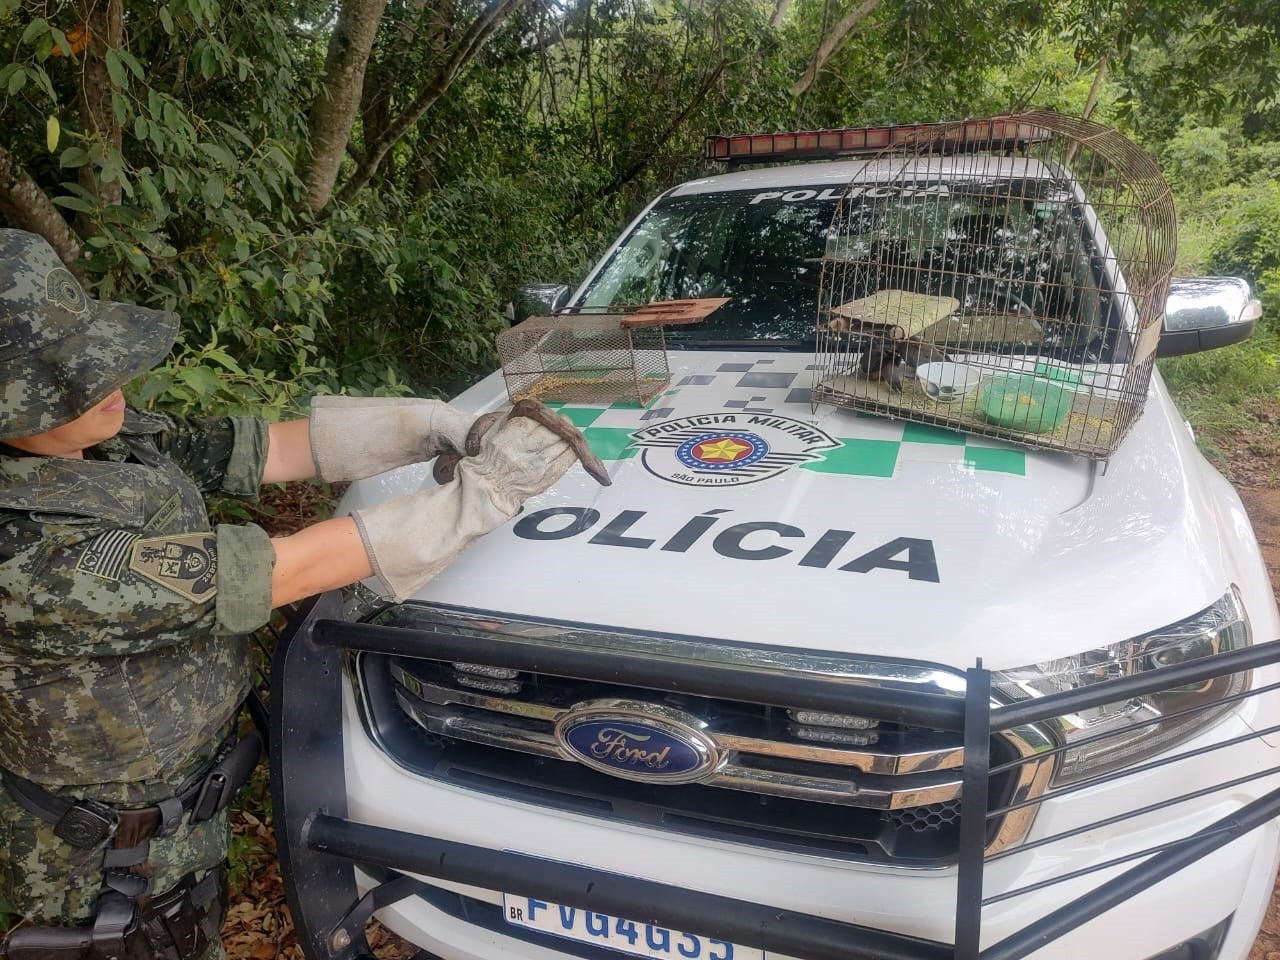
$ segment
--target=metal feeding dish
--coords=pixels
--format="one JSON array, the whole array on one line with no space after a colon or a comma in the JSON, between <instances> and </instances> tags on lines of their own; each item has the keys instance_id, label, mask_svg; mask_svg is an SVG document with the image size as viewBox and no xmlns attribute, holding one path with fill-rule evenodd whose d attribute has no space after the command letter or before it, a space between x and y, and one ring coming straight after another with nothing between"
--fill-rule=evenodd
<instances>
[{"instance_id":1,"label":"metal feeding dish","mask_svg":"<svg viewBox=\"0 0 1280 960\"><path fill-rule=\"evenodd\" d=\"M906 128L860 162L843 192L827 237L820 284L813 400L1097 458L1112 454L1145 404L1174 258L1176 231L1172 195L1151 158L1116 131L1087 121L1037 111L1000 118Z\"/></svg>"},{"instance_id":2,"label":"metal feeding dish","mask_svg":"<svg viewBox=\"0 0 1280 960\"><path fill-rule=\"evenodd\" d=\"M497 348L507 390L512 402L525 398L564 403L609 403L629 400L644 406L669 386L670 376L663 327L699 323L726 302L729 298L703 298L653 302L641 307L570 308L550 316L532 316L497 336Z\"/></svg>"}]
</instances>

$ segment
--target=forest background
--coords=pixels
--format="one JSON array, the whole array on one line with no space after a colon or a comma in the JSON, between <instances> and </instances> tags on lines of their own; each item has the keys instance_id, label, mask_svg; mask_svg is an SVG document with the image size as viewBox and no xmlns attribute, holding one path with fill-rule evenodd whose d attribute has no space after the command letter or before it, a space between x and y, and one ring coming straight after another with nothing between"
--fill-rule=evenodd
<instances>
[{"instance_id":1,"label":"forest background","mask_svg":"<svg viewBox=\"0 0 1280 960\"><path fill-rule=\"evenodd\" d=\"M167 362L129 387L134 401L187 413L296 414L314 392L449 394L493 366L493 338L506 324L503 307L524 282L577 283L626 221L664 187L714 169L700 159L706 134L924 122L1045 107L1115 125L1154 155L1174 188L1179 214L1179 274L1226 273L1249 279L1264 305L1259 333L1245 345L1160 363L1207 452L1239 482L1280 487L1280 3L1271 0L348 0L0 0L0 224L41 232L96 295L180 312L181 339ZM226 929L232 957L297 956L274 867L264 777L241 802L232 862L240 898ZM277 533L326 509L325 490L292 496L298 515L269 517Z\"/></svg>"},{"instance_id":2,"label":"forest background","mask_svg":"<svg viewBox=\"0 0 1280 960\"><path fill-rule=\"evenodd\" d=\"M1227 273L1252 282L1265 307L1260 334L1247 346L1165 363L1165 372L1211 451L1245 430L1274 472L1280 319L1280 6L1272 0L1047 0L435 0L0 0L0 221L44 234L98 296L180 311L182 335L168 362L132 386L134 400L186 412L294 413L316 392L447 394L491 366L504 305L522 282L577 282L626 220L662 188L705 171L701 143L706 134L930 121L1045 107L1115 125L1156 156L1176 192L1180 222L1180 274Z\"/></svg>"}]
</instances>

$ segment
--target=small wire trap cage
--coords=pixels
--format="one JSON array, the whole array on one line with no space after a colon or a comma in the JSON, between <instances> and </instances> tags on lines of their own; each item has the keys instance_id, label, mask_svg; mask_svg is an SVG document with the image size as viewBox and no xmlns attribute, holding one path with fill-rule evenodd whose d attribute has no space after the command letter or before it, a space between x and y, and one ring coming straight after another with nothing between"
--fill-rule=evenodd
<instances>
[{"instance_id":1,"label":"small wire trap cage","mask_svg":"<svg viewBox=\"0 0 1280 960\"><path fill-rule=\"evenodd\" d=\"M497 346L503 377L512 402L528 397L546 402L581 403L610 403L625 400L645 405L667 388L671 380L663 330L666 325L698 323L728 301L725 297L652 302L640 308L626 307L577 308L551 315L531 317L497 335Z\"/></svg>"},{"instance_id":2,"label":"small wire trap cage","mask_svg":"<svg viewBox=\"0 0 1280 960\"><path fill-rule=\"evenodd\" d=\"M1043 111L990 119L903 129L892 145L866 160L844 190L828 235L820 282L814 400L1101 459L1111 455L1144 407L1175 253L1176 227L1171 193L1151 158L1117 132L1099 125Z\"/></svg>"}]
</instances>

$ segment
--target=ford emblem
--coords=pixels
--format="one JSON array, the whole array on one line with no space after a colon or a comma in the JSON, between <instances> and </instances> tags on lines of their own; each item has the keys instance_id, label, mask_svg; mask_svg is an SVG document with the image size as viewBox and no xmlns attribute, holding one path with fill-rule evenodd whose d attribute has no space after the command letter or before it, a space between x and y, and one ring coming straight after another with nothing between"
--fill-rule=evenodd
<instances>
[{"instance_id":1,"label":"ford emblem","mask_svg":"<svg viewBox=\"0 0 1280 960\"><path fill-rule=\"evenodd\" d=\"M612 776L655 784L677 784L698 781L719 767L721 759L716 743L703 731L705 724L695 717L667 706L620 699L608 699L577 704L560 717L555 728L555 735L565 757Z\"/></svg>"}]
</instances>

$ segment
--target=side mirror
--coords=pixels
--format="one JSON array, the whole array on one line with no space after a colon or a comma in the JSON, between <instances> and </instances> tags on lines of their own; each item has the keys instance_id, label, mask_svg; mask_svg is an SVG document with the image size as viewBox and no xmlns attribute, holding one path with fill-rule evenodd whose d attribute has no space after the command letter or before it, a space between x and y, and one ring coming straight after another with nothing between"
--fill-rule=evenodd
<instances>
[{"instance_id":1,"label":"side mirror","mask_svg":"<svg viewBox=\"0 0 1280 960\"><path fill-rule=\"evenodd\" d=\"M1242 342L1251 336L1261 315L1261 302L1252 297L1249 284L1242 279L1231 277L1204 277L1200 278L1175 278L1171 281L1163 327L1157 350L1157 357L1186 355Z\"/></svg>"},{"instance_id":2,"label":"side mirror","mask_svg":"<svg viewBox=\"0 0 1280 960\"><path fill-rule=\"evenodd\" d=\"M571 295L570 287L562 284L528 284L519 288L512 302L508 303L506 313L508 320L513 324L532 316L549 316L566 305Z\"/></svg>"}]
</instances>

